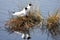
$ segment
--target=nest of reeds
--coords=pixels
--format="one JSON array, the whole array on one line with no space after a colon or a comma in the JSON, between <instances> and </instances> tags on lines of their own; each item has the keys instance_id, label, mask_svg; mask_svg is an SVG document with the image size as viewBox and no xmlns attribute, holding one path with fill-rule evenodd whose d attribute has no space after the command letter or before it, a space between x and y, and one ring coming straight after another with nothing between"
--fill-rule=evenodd
<instances>
[{"instance_id":1,"label":"nest of reeds","mask_svg":"<svg viewBox=\"0 0 60 40\"><path fill-rule=\"evenodd\" d=\"M25 32L29 29L32 29L37 26L34 25L38 25L41 21L41 18L39 14L41 14L39 12L35 13L36 12L28 12L28 15L20 17L12 18L9 19L5 24L7 27L7 29L13 32L16 31L24 33ZM35 16L35 14L36 14L36 15Z\"/></svg>"},{"instance_id":2,"label":"nest of reeds","mask_svg":"<svg viewBox=\"0 0 60 40\"><path fill-rule=\"evenodd\" d=\"M47 20L47 28L49 32L53 35L55 35L60 34L60 30L59 25L60 27L60 23L59 20L60 22L59 14L57 12L56 14L52 14L54 15L48 17Z\"/></svg>"}]
</instances>

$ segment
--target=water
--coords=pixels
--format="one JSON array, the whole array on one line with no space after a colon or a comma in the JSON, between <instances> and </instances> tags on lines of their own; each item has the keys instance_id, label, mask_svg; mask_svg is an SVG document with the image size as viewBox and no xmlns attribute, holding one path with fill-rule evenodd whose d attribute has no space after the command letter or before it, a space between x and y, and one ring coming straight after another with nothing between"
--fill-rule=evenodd
<instances>
[{"instance_id":1,"label":"water","mask_svg":"<svg viewBox=\"0 0 60 40\"><path fill-rule=\"evenodd\" d=\"M10 14L12 13L8 13L8 9L10 11L12 11L10 10L19 11L19 9L20 7L20 11L24 6L25 8L27 5L28 2L29 4L28 0L0 0L0 27L4 28L2 27L4 27L4 23L7 19L8 21L9 15ZM59 8L60 6L60 0L29 0L30 2L34 4L38 4L39 8L40 6L41 13L44 18L47 17L49 11L50 13L54 12L54 10ZM10 33L9 35L6 31L2 31L1 29L0 34L0 40L22 40L20 35L14 33L10 35ZM35 31L37 32L31 33L31 35L32 39L30 40L47 40L47 36L48 37L46 33L43 33L43 36L41 32ZM48 40L52 40L51 36L50 38L49 36ZM19 4L19 8L18 7ZM59 38L58 40L60 40ZM25 6L25 5L26 5L26 6Z\"/></svg>"}]
</instances>

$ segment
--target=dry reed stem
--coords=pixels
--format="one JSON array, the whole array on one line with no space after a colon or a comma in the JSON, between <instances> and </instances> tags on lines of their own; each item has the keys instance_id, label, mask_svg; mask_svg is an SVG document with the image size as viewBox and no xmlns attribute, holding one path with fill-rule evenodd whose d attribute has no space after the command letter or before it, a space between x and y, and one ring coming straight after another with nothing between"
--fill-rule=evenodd
<instances>
[{"instance_id":1,"label":"dry reed stem","mask_svg":"<svg viewBox=\"0 0 60 40\"><path fill-rule=\"evenodd\" d=\"M49 32L53 35L54 35L58 34L59 30L59 19L60 21L59 17L59 13L58 15L57 13L53 15L48 17L47 22L47 28Z\"/></svg>"}]
</instances>

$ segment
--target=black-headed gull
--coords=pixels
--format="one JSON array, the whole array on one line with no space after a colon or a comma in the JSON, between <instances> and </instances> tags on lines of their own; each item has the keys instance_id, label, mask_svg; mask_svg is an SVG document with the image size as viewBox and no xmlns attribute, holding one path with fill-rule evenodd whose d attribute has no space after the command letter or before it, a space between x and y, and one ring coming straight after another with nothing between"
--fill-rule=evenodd
<instances>
[{"instance_id":1,"label":"black-headed gull","mask_svg":"<svg viewBox=\"0 0 60 40\"><path fill-rule=\"evenodd\" d=\"M22 11L18 12L16 12L13 14L11 15L20 16L25 16L27 13L27 7L25 7Z\"/></svg>"}]
</instances>

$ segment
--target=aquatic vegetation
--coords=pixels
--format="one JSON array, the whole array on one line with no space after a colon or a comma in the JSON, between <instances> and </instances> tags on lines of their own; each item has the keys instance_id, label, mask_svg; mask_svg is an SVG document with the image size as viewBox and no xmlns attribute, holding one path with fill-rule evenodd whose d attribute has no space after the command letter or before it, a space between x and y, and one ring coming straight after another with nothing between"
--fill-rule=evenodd
<instances>
[{"instance_id":1,"label":"aquatic vegetation","mask_svg":"<svg viewBox=\"0 0 60 40\"><path fill-rule=\"evenodd\" d=\"M28 12L28 15L20 17L12 18L11 18L7 21L5 25L6 25L9 30L13 32L16 31L23 33L24 33L28 30L35 28L34 27L38 28L36 27L38 26L34 26L40 24L41 21L40 12L36 11L37 12Z\"/></svg>"},{"instance_id":2,"label":"aquatic vegetation","mask_svg":"<svg viewBox=\"0 0 60 40\"><path fill-rule=\"evenodd\" d=\"M59 15L57 11L56 13L55 13L47 18L47 25L46 26L49 32L53 35L55 35L60 34L60 21L59 23L60 19L60 16L59 18L60 14Z\"/></svg>"},{"instance_id":3,"label":"aquatic vegetation","mask_svg":"<svg viewBox=\"0 0 60 40\"><path fill-rule=\"evenodd\" d=\"M16 32L25 33L25 34L29 34L30 37L30 31L32 30L33 31L34 28L40 28L40 25L42 27L42 30L45 30L43 29L43 24L45 28L45 23L44 22L46 21L42 18L42 16L40 15L40 10L36 10L36 9L34 9L28 12L28 14L26 16L18 16L16 18L15 17L13 17L8 20L7 21L5 24L6 27L5 27L7 29L8 32L12 33L16 31ZM52 36L55 36L57 35L60 34L60 17L59 16L60 16L60 14L58 14L58 12L55 12L53 15L49 15L48 18L46 20L47 21L46 27L48 29L48 31ZM33 11L33 10L35 10ZM41 25L42 25L42 26Z\"/></svg>"}]
</instances>

